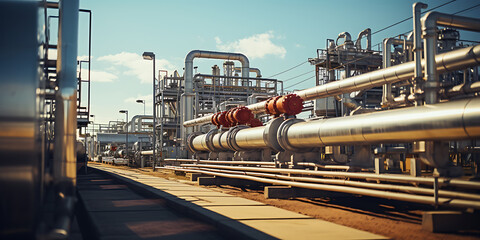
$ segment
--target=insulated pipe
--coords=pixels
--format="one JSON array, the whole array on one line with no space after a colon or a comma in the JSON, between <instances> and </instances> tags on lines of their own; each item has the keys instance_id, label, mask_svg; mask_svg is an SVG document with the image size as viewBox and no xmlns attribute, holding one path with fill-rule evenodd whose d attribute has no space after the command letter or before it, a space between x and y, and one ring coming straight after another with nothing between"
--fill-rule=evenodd
<instances>
[{"instance_id":1,"label":"insulated pipe","mask_svg":"<svg viewBox=\"0 0 480 240\"><path fill-rule=\"evenodd\" d=\"M60 10L58 48L57 75L58 89L55 97L56 101L55 122L55 138L54 161L54 181L58 184L63 185L73 191L67 194L74 194L73 188L76 180L76 152L75 148L76 144L77 114L77 80L76 75L77 66L78 20L78 12L79 4L78 0L71 1L60 1Z\"/></svg>"},{"instance_id":2,"label":"insulated pipe","mask_svg":"<svg viewBox=\"0 0 480 240\"><path fill-rule=\"evenodd\" d=\"M435 61L435 57L437 48L437 25L438 25L460 29L480 32L480 19L466 17L434 12L429 12L421 19L422 23L422 37L424 40L425 68L425 104L433 104L438 102L438 94L439 82L437 74L437 70Z\"/></svg>"},{"instance_id":3,"label":"insulated pipe","mask_svg":"<svg viewBox=\"0 0 480 240\"><path fill-rule=\"evenodd\" d=\"M237 60L241 62L242 66L242 77L248 80L249 74L249 62L248 58L244 55L239 53L215 52L211 51L193 50L186 55L185 62L185 70L184 79L185 83L184 88L184 97L182 109L183 109L183 113L181 117L183 122L188 121L193 119L193 60L196 58L225 59L223 60ZM181 127L181 138L185 141L187 135L192 132L192 129L187 128L189 126Z\"/></svg>"},{"instance_id":4,"label":"insulated pipe","mask_svg":"<svg viewBox=\"0 0 480 240\"><path fill-rule=\"evenodd\" d=\"M291 120L285 121L279 128L277 137L283 149L292 150L330 145L361 144L366 144L392 142L396 143L426 140L453 140L480 137L480 98L462 100L449 102L426 106L405 108L338 118L317 120L299 123Z\"/></svg>"},{"instance_id":5,"label":"insulated pipe","mask_svg":"<svg viewBox=\"0 0 480 240\"><path fill-rule=\"evenodd\" d=\"M405 63L363 74L354 76L343 80L336 81L295 92L299 96L305 101L322 98L330 97L346 93L354 92L381 86L387 83L394 83L410 79L414 76L415 62ZM471 67L480 65L480 45L476 45L436 55L435 57L437 70L440 73L464 69ZM182 123L185 127L189 127L197 125L210 123L212 115L202 117ZM263 113L266 111L265 107L266 101L256 103L247 106L254 114Z\"/></svg>"},{"instance_id":6,"label":"insulated pipe","mask_svg":"<svg viewBox=\"0 0 480 240\"><path fill-rule=\"evenodd\" d=\"M432 205L437 204L455 207L480 209L480 203L477 201L459 199L441 198L435 199L430 196L425 196L413 195L408 193L388 192L377 190L343 186L339 186L323 184L308 183L291 181L271 179L260 177L248 176L244 175L230 174L200 170L174 168L177 170L188 172L202 173L221 177L242 179L277 185L282 185L294 187L313 189L329 191L340 192L383 198L396 200L413 202Z\"/></svg>"},{"instance_id":7,"label":"insulated pipe","mask_svg":"<svg viewBox=\"0 0 480 240\"><path fill-rule=\"evenodd\" d=\"M72 213L75 200L76 172L76 141L77 119L77 86L78 82L77 75L78 24L79 6L79 0L63 0L59 2L58 58L57 65L57 77L58 89L55 96L55 140L53 170L53 179L55 186L57 201L56 207L55 226L51 233L58 236L67 237L69 226L69 217Z\"/></svg>"},{"instance_id":8,"label":"insulated pipe","mask_svg":"<svg viewBox=\"0 0 480 240\"><path fill-rule=\"evenodd\" d=\"M320 98L324 98L341 94L363 90L381 86L387 83L393 83L410 79L414 74L415 62L408 62L387 68L351 77L343 80L332 82L296 92L304 101ZM437 71L441 73L451 71L458 70L480 65L480 45L469 47L451 51L443 54L435 55ZM265 111L257 104L246 106L249 108L255 113Z\"/></svg>"},{"instance_id":9,"label":"insulated pipe","mask_svg":"<svg viewBox=\"0 0 480 240\"><path fill-rule=\"evenodd\" d=\"M188 141L189 149L192 151L223 151L227 150L238 151L250 149L269 148L278 151L282 151L277 139L277 130L284 120L284 119L280 117L271 120L264 126L254 127L250 128L246 126L239 126L232 128L227 132L216 133L210 137L209 133L198 135L192 134ZM209 142L213 144L209 149Z\"/></svg>"},{"instance_id":10,"label":"insulated pipe","mask_svg":"<svg viewBox=\"0 0 480 240\"><path fill-rule=\"evenodd\" d=\"M352 144L366 144L391 142L395 143L428 140L456 140L480 137L480 98L462 100L449 102L426 106L405 108L358 115L337 118L306 121L299 119L288 119L284 122L280 117L263 127L230 130L228 136L228 145L230 149L235 151L248 149L271 148L278 150L299 151L310 148L324 146ZM193 137L190 148L199 151L208 151L205 134ZM276 137L270 136L276 132Z\"/></svg>"},{"instance_id":11,"label":"insulated pipe","mask_svg":"<svg viewBox=\"0 0 480 240\"><path fill-rule=\"evenodd\" d=\"M363 36L366 36L367 38L367 43L366 50L371 50L371 30L369 27L358 34L357 41L356 39L355 45L357 49L357 50L361 50L361 41Z\"/></svg>"}]
</instances>

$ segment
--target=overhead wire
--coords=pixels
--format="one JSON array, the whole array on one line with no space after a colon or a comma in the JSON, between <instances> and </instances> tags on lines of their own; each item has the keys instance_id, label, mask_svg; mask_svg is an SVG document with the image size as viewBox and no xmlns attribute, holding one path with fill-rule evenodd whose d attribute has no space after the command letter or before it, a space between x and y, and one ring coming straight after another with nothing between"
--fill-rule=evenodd
<instances>
[{"instance_id":1,"label":"overhead wire","mask_svg":"<svg viewBox=\"0 0 480 240\"><path fill-rule=\"evenodd\" d=\"M297 78L305 75L312 72L311 70L309 71L296 76L283 80L283 82L287 82Z\"/></svg>"},{"instance_id":2,"label":"overhead wire","mask_svg":"<svg viewBox=\"0 0 480 240\"><path fill-rule=\"evenodd\" d=\"M283 71L270 76L270 77L267 78L271 78L273 77L284 73L294 69L301 66L302 65L308 62L309 61L302 61L302 62L295 66Z\"/></svg>"},{"instance_id":3,"label":"overhead wire","mask_svg":"<svg viewBox=\"0 0 480 240\"><path fill-rule=\"evenodd\" d=\"M315 75L312 76L301 81L289 86L288 86L283 89L288 89L297 85L298 84L300 84L309 80L315 77Z\"/></svg>"}]
</instances>

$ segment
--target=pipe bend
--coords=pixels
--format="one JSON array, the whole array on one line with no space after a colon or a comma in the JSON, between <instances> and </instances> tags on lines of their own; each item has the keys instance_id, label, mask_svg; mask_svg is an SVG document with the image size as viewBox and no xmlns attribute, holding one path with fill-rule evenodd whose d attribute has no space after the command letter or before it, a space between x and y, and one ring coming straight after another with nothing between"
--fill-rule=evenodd
<instances>
[{"instance_id":1,"label":"pipe bend","mask_svg":"<svg viewBox=\"0 0 480 240\"><path fill-rule=\"evenodd\" d=\"M336 40L336 44L338 47L338 40L342 38L346 39L345 40L344 42L351 41L351 35L347 32L343 32L339 34Z\"/></svg>"},{"instance_id":2,"label":"pipe bend","mask_svg":"<svg viewBox=\"0 0 480 240\"><path fill-rule=\"evenodd\" d=\"M437 21L438 19L442 14L438 12L433 11L432 12L428 12L425 16L421 18L422 27L422 31L423 31L422 35L426 35L428 34L427 31L432 30L433 27L435 29L437 26Z\"/></svg>"}]
</instances>

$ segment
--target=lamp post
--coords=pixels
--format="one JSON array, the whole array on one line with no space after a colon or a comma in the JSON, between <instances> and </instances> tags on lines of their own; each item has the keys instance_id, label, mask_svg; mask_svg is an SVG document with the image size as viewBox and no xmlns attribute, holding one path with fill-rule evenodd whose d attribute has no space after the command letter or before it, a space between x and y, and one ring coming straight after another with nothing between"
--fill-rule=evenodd
<instances>
[{"instance_id":1,"label":"lamp post","mask_svg":"<svg viewBox=\"0 0 480 240\"><path fill-rule=\"evenodd\" d=\"M144 52L142 55L144 60L152 60L153 62L153 167L152 167L154 172L155 171L156 161L156 151L155 153L156 147L156 128L155 130L156 124L156 113L155 98L156 100L155 91L155 54L152 52Z\"/></svg>"},{"instance_id":2,"label":"lamp post","mask_svg":"<svg viewBox=\"0 0 480 240\"><path fill-rule=\"evenodd\" d=\"M96 149L95 138L95 125L94 120L92 120L93 128L92 139L93 137L93 147L92 151L93 149L92 153L90 153L92 156L92 161L94 160L95 156ZM90 115L90 117L94 119L95 117L95 115ZM90 149L89 150L90 152Z\"/></svg>"},{"instance_id":3,"label":"lamp post","mask_svg":"<svg viewBox=\"0 0 480 240\"><path fill-rule=\"evenodd\" d=\"M126 115L126 126L125 124L126 128L126 156L128 160L128 110L120 110L119 113L125 113Z\"/></svg>"},{"instance_id":4,"label":"lamp post","mask_svg":"<svg viewBox=\"0 0 480 240\"><path fill-rule=\"evenodd\" d=\"M144 116L145 114L145 100L139 100L141 99L135 101L138 103L143 103L144 109Z\"/></svg>"}]
</instances>

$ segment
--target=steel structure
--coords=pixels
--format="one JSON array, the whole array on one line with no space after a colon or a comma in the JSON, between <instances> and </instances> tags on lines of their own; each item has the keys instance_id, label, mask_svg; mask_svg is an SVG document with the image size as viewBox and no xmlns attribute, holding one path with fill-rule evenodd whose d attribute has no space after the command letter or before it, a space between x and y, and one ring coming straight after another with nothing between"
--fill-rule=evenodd
<instances>
[{"instance_id":1,"label":"steel structure","mask_svg":"<svg viewBox=\"0 0 480 240\"><path fill-rule=\"evenodd\" d=\"M184 127L181 123L185 120L196 118L211 114L221 110L225 111L234 108L265 100L282 92L283 84L280 88L276 79L261 78L260 70L255 68L249 68L249 62L247 57L241 54L204 51L196 50L189 53L186 58L186 68L184 78L176 71L171 75L161 75L161 69L158 76L160 80L156 92L157 120L156 131L161 131L158 135L162 144L163 154L170 158L177 155L186 157L185 137L182 133L204 130L209 130L213 126L199 127ZM207 58L225 60L223 64L223 76L217 64L212 67L212 74L193 74L193 58ZM242 68L235 68L234 62L229 60L239 60L242 64ZM256 77L249 77L249 73L255 73ZM240 70L242 76L237 76Z\"/></svg>"},{"instance_id":2,"label":"steel structure","mask_svg":"<svg viewBox=\"0 0 480 240\"><path fill-rule=\"evenodd\" d=\"M53 238L67 238L75 201L77 167L86 165L85 145L77 140L77 130L83 137L90 120L90 71L85 79L77 68L84 62L90 70L91 41L91 10L80 9L78 0L54 2L38 1L0 1L0 15L9 21L1 21L2 33L2 54L0 59L2 75L0 94L2 103L0 107L0 209L0 238L14 239ZM79 13L89 13L88 61L77 61ZM57 50L57 56L51 54L50 50ZM58 26L51 20L58 19ZM51 35L52 31L57 32L58 36Z\"/></svg>"},{"instance_id":3,"label":"steel structure","mask_svg":"<svg viewBox=\"0 0 480 240\"><path fill-rule=\"evenodd\" d=\"M195 160L189 164L178 164L186 159L167 159L166 164L178 163L175 170L232 178L246 179L265 183L343 192L437 205L480 209L477 201L480 182L472 181L452 186L449 179L463 176L474 179L480 175L478 168L480 161L478 141L480 137L480 111L478 67L480 63L480 46L462 44L458 30L480 31L480 19L430 12L421 18L420 11L426 4L416 2L413 6L413 31L407 35L384 39L381 51L371 50L371 30L367 28L359 33L355 43L348 32L341 32L335 40L328 38L326 49L318 49L316 58L308 59L315 66L316 86L287 95L274 97L232 110L214 113L183 121L183 127L190 128L213 123L217 128L201 129L189 135L186 143ZM294 116L302 111L301 103L313 100L315 106L303 109L312 112L313 119L299 119ZM252 125L249 119L270 113L271 118L264 118L265 124ZM381 183L377 184L368 183L368 179L399 182L399 186ZM409 186L412 182L429 185L415 190ZM359 176L358 180L351 182L339 178ZM371 173L345 173L344 170L375 172ZM453 187L452 193L439 188L447 186ZM361 38L366 38L367 45L362 48ZM413 197L401 192L414 192ZM303 168L314 168L314 170L299 170ZM235 167L230 165L246 165L243 167ZM291 170L281 168L297 168Z\"/></svg>"}]
</instances>

